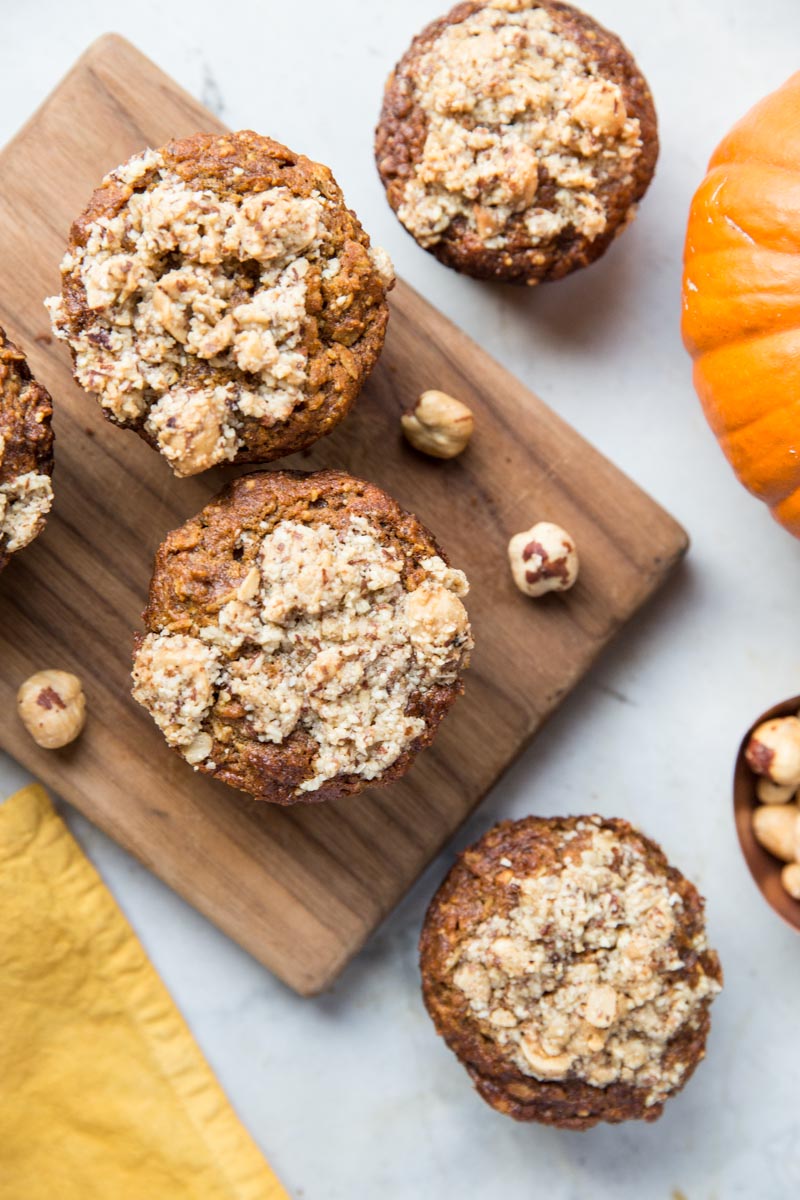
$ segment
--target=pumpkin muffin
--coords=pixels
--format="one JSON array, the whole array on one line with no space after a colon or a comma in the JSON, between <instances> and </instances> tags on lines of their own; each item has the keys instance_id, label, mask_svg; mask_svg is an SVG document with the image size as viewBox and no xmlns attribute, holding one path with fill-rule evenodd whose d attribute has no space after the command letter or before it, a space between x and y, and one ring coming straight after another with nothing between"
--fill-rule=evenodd
<instances>
[{"instance_id":1,"label":"pumpkin muffin","mask_svg":"<svg viewBox=\"0 0 800 1200\"><path fill-rule=\"evenodd\" d=\"M63 292L47 301L56 335L70 345L77 383L96 396L110 421L136 431L165 457L177 476L190 476L221 462L265 462L303 448L330 431L348 412L381 351L388 315L386 294L394 281L388 255L371 244L327 167L296 154L271 139L246 131L221 135L199 134L137 155L109 174L73 226L61 268Z\"/></svg>"},{"instance_id":2,"label":"pumpkin muffin","mask_svg":"<svg viewBox=\"0 0 800 1200\"><path fill-rule=\"evenodd\" d=\"M652 178L658 151L656 115L648 86L623 42L580 11L557 0L467 0L427 27L415 40L388 80L376 140L377 165L393 210L418 243L447 265L475 277L531 285L559 278L596 260L631 219Z\"/></svg>"},{"instance_id":3,"label":"pumpkin muffin","mask_svg":"<svg viewBox=\"0 0 800 1200\"><path fill-rule=\"evenodd\" d=\"M452 568L430 533L380 489L338 470L314 473L282 472L249 474L233 482L196 517L168 535L158 552L144 621L147 633L136 641L133 696L149 711L172 747L197 769L264 800L280 804L327 800L400 777L433 737L442 718L463 689L459 673L467 666L472 639L462 598L468 590L464 574Z\"/></svg>"},{"instance_id":4,"label":"pumpkin muffin","mask_svg":"<svg viewBox=\"0 0 800 1200\"><path fill-rule=\"evenodd\" d=\"M34 380L23 353L0 328L0 570L7 565L10 556L29 544L43 529L53 498L51 479L53 464L52 401L46 389Z\"/></svg>"},{"instance_id":5,"label":"pumpkin muffin","mask_svg":"<svg viewBox=\"0 0 800 1200\"><path fill-rule=\"evenodd\" d=\"M481 1096L494 1108L513 1117L582 1131L601 1121L656 1120L666 1099L682 1088L705 1053L711 999L720 991L722 976L717 954L707 947L702 900L693 885L668 863L659 847L624 821L591 816L502 822L461 855L431 903L420 940L424 1000L438 1031L466 1067Z\"/></svg>"}]
</instances>

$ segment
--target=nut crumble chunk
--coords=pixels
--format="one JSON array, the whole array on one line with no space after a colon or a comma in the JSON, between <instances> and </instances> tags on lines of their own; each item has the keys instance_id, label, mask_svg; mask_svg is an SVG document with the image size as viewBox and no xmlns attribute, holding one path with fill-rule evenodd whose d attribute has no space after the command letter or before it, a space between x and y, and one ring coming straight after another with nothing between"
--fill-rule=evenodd
<instances>
[{"instance_id":1,"label":"nut crumble chunk","mask_svg":"<svg viewBox=\"0 0 800 1200\"><path fill-rule=\"evenodd\" d=\"M530 244L549 242L569 227L591 242L606 230L607 213L596 193L599 185L612 177L630 185L634 161L642 150L639 119L628 115L620 86L602 77L587 51L558 31L548 11L528 1L494 0L474 13L446 27L416 66L415 102L424 112L427 131L422 155L406 185L397 215L422 246L434 246L455 219L461 217L487 248L502 249L509 241L508 221L520 217ZM543 171L555 190L555 203L542 206L537 202Z\"/></svg>"},{"instance_id":2,"label":"nut crumble chunk","mask_svg":"<svg viewBox=\"0 0 800 1200\"><path fill-rule=\"evenodd\" d=\"M0 571L6 566L12 555L32 542L43 529L53 502L53 489L50 477L53 469L52 401L48 392L32 375L23 351L8 338L0 327Z\"/></svg>"},{"instance_id":3,"label":"nut crumble chunk","mask_svg":"<svg viewBox=\"0 0 800 1200\"><path fill-rule=\"evenodd\" d=\"M484 1037L506 1048L512 1062L525 1075L543 1081L578 1079L599 1089L619 1082L643 1091L645 1107L659 1104L680 1085L691 1062L665 1061L670 1042L680 1031L699 1025L706 1002L720 991L720 982L703 972L681 973L685 964L676 952L673 936L683 911L683 901L663 873L653 873L636 843L623 841L589 818L563 837L568 842L589 831L578 856L567 855L559 871L550 866L541 873L516 878L507 859L509 888L518 889L518 899L505 915L494 914L475 927L450 960L453 984L465 996ZM691 950L699 955L708 949L704 932L697 933Z\"/></svg>"},{"instance_id":4,"label":"nut crumble chunk","mask_svg":"<svg viewBox=\"0 0 800 1200\"><path fill-rule=\"evenodd\" d=\"M373 780L394 763L425 726L424 720L407 712L417 693L454 681L467 660L472 641L462 597L468 590L465 576L434 555L419 563L424 574L416 589L407 592L402 581L403 561L379 540L377 528L363 516L352 515L344 528L282 520L262 540L253 565L237 590L196 637L164 631L148 633L137 651L134 667L134 697L149 710L169 741L192 763L210 766L216 713L241 704L254 737L263 742L281 743L301 728L318 744L313 774L296 789L307 794L341 773Z\"/></svg>"},{"instance_id":5,"label":"nut crumble chunk","mask_svg":"<svg viewBox=\"0 0 800 1200\"><path fill-rule=\"evenodd\" d=\"M352 214L347 213L325 170L252 133L220 139L218 174L225 186L200 170L189 183L171 164L172 147L140 153L106 177L102 186L113 196L73 238L61 265L65 294L47 300L55 335L71 345L77 382L97 396L112 421L140 429L180 476L191 475L250 451L246 422L272 427L287 421L336 369L345 374L351 392L378 352L386 317L378 311L393 280L391 263L383 250L371 248ZM320 185L299 196L289 185L237 192L231 182L244 171L225 164L232 152L270 157L272 149L294 163L295 172L318 170ZM373 317L353 317L353 329L339 329L360 286L370 291ZM326 321L321 295L344 270L340 253L348 256L342 294L328 299L339 311ZM327 358L324 345L311 371L308 342L329 336ZM254 456L261 460L301 447L293 443ZM212 154L214 139L198 134L199 153ZM362 363L350 349L367 328ZM347 390L340 380L333 393ZM124 203L112 201L121 191Z\"/></svg>"},{"instance_id":6,"label":"nut crumble chunk","mask_svg":"<svg viewBox=\"0 0 800 1200\"><path fill-rule=\"evenodd\" d=\"M13 553L28 545L42 529L53 502L53 491L51 479L48 475L32 471L18 476L10 481L0 484L0 544L6 552Z\"/></svg>"}]
</instances>

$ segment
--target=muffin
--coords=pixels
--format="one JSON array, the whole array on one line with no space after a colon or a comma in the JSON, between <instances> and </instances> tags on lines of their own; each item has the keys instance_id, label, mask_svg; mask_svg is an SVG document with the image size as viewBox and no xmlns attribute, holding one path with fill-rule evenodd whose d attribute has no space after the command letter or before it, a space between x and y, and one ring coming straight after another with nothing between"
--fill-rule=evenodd
<instances>
[{"instance_id":1,"label":"muffin","mask_svg":"<svg viewBox=\"0 0 800 1200\"><path fill-rule=\"evenodd\" d=\"M416 241L447 265L475 277L531 285L559 278L596 260L631 219L652 178L658 152L656 116L649 88L624 44L585 14L557 0L468 0L422 30L388 80L376 140L376 161L391 206Z\"/></svg>"},{"instance_id":2,"label":"muffin","mask_svg":"<svg viewBox=\"0 0 800 1200\"><path fill-rule=\"evenodd\" d=\"M52 402L47 390L33 378L24 355L0 327L0 570L7 565L10 556L29 544L43 529L53 498L51 479L53 464Z\"/></svg>"},{"instance_id":3,"label":"muffin","mask_svg":"<svg viewBox=\"0 0 800 1200\"><path fill-rule=\"evenodd\" d=\"M222 135L199 134L137 155L108 175L72 227L62 267L62 293L46 301L56 335L70 345L77 383L96 396L110 421L136 431L165 457L177 476L193 475L221 462L263 462L302 449L330 431L347 413L381 351L388 315L386 295L394 280L388 256L371 244L327 167L296 154L271 139L246 131Z\"/></svg>"},{"instance_id":4,"label":"muffin","mask_svg":"<svg viewBox=\"0 0 800 1200\"><path fill-rule=\"evenodd\" d=\"M431 903L423 928L420 945L424 1001L439 1033L466 1067L481 1096L494 1108L515 1118L583 1131L601 1121L656 1120L666 1099L684 1086L705 1053L710 1003L721 987L722 975L717 955L707 947L702 900L693 885L668 863L659 847L624 821L591 816L502 822L461 855Z\"/></svg>"},{"instance_id":5,"label":"muffin","mask_svg":"<svg viewBox=\"0 0 800 1200\"><path fill-rule=\"evenodd\" d=\"M260 799L279 804L328 800L400 777L431 738L462 687L460 672L467 664L472 642L467 614L460 598L468 591L465 575L453 569L430 533L377 487L337 470L314 473L283 472L247 474L232 483L196 517L170 534L158 551L144 622L148 632L135 643L133 695L151 714L171 746L196 768Z\"/></svg>"}]
</instances>

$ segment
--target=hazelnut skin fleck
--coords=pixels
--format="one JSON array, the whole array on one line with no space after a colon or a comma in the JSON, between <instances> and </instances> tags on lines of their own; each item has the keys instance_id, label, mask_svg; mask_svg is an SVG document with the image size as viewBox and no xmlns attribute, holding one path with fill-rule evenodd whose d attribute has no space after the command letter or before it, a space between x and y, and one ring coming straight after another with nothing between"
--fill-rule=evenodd
<instances>
[{"instance_id":1,"label":"hazelnut skin fleck","mask_svg":"<svg viewBox=\"0 0 800 1200\"><path fill-rule=\"evenodd\" d=\"M571 536L559 526L550 522L539 522L526 531L512 537L508 546L509 561L515 584L524 594L535 598L552 591L565 591L572 587L576 581L579 569L579 561L575 544Z\"/></svg>"}]
</instances>

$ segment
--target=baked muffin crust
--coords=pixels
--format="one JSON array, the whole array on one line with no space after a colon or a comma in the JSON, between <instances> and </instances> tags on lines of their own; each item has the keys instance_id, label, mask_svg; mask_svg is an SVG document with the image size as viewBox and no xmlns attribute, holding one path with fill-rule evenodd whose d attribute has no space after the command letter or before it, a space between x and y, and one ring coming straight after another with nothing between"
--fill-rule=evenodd
<instances>
[{"instance_id":1,"label":"baked muffin crust","mask_svg":"<svg viewBox=\"0 0 800 1200\"><path fill-rule=\"evenodd\" d=\"M287 472L251 475L236 481L194 519L170 535L159 551L145 621L148 633L137 641L134 663L134 697L150 711L169 743L197 768L277 804L326 799L398 776L432 737L442 716L461 689L460 672L467 664L472 639L462 597L468 589L464 574L450 568L428 532L377 488L335 470L309 475Z\"/></svg>"},{"instance_id":2,"label":"baked muffin crust","mask_svg":"<svg viewBox=\"0 0 800 1200\"><path fill-rule=\"evenodd\" d=\"M135 429L163 454L177 475L192 475L222 461L265 461L304 447L326 432L346 414L381 350L387 318L386 293L394 281L388 256L371 244L327 169L252 131L217 136L202 134L137 155L108 175L73 228L62 265L62 294L47 301L56 334L71 346L77 382L97 396L110 420Z\"/></svg>"},{"instance_id":3,"label":"baked muffin crust","mask_svg":"<svg viewBox=\"0 0 800 1200\"><path fill-rule=\"evenodd\" d=\"M668 864L659 848L624 821L587 818L528 819L500 824L460 857L431 904L420 941L424 999L437 1028L467 1068L482 1096L500 1112L580 1130L599 1122L658 1118L665 1100L684 1085L703 1056L709 1024L708 1006L722 985L718 956L707 947L702 902L693 886Z\"/></svg>"},{"instance_id":4,"label":"baked muffin crust","mask_svg":"<svg viewBox=\"0 0 800 1200\"><path fill-rule=\"evenodd\" d=\"M449 265L472 275L531 284L559 277L599 256L633 213L650 180L658 153L655 114L647 86L622 42L577 10L554 0L470 0L421 32L388 81L376 142L378 168L397 216L419 243Z\"/></svg>"},{"instance_id":5,"label":"baked muffin crust","mask_svg":"<svg viewBox=\"0 0 800 1200\"><path fill-rule=\"evenodd\" d=\"M42 530L53 499L51 479L53 464L52 401L46 389L33 378L23 353L0 328L0 569L7 565L10 556L29 544Z\"/></svg>"}]
</instances>

